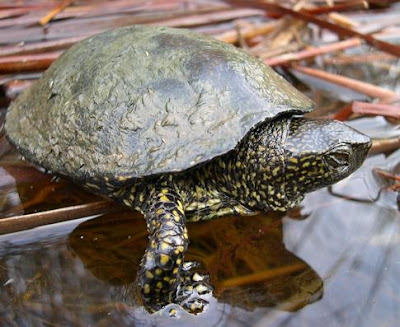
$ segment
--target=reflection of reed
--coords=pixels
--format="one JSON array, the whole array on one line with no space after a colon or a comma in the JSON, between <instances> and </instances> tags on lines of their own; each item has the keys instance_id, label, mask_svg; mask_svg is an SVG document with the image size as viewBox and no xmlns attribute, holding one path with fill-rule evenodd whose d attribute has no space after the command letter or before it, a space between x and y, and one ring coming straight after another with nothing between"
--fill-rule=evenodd
<instances>
[{"instance_id":1,"label":"reflection of reed","mask_svg":"<svg viewBox=\"0 0 400 327\"><path fill-rule=\"evenodd\" d=\"M303 270L308 266L302 263L298 263L298 264L266 270L243 276L228 279L222 282L222 287L227 288L232 287L236 287L244 285L266 281L273 279L280 276L298 272Z\"/></svg>"}]
</instances>

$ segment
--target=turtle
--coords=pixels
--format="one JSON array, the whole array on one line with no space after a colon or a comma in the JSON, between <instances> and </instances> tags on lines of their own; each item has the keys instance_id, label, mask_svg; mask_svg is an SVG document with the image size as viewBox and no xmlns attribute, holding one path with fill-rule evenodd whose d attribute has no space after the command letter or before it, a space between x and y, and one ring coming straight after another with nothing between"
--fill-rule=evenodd
<instances>
[{"instance_id":1,"label":"turtle","mask_svg":"<svg viewBox=\"0 0 400 327\"><path fill-rule=\"evenodd\" d=\"M138 271L137 284L143 303L151 313L171 303L181 304L190 312L200 312L208 301L201 297L212 290L205 277L191 269L196 265L183 261L189 243L186 222L207 220L230 214L248 216L265 211L287 211L298 205L304 194L337 182L355 171L364 161L371 145L369 137L336 120L307 118L303 115L314 110L314 103L273 70L258 59L233 46L190 30L140 25L135 25L104 32L81 41L63 53L36 82L13 102L7 111L5 128L9 140L26 159L59 176L66 177L96 193L104 194L127 206L143 213L149 233L149 242Z\"/></svg>"}]
</instances>

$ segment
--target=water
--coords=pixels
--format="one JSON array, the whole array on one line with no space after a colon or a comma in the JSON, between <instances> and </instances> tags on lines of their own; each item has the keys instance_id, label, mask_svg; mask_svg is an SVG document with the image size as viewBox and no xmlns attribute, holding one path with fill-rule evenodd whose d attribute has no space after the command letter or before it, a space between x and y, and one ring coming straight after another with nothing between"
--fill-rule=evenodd
<instances>
[{"instance_id":1,"label":"water","mask_svg":"<svg viewBox=\"0 0 400 327\"><path fill-rule=\"evenodd\" d=\"M173 305L158 313L151 315L144 309L136 295L135 283L136 271L147 243L147 233L143 219L140 214L122 209L111 214L90 217L0 236L0 326L201 326L380 326L397 326L400 316L399 285L400 265L400 222L395 192L385 193L378 203L360 203L333 196L325 189L307 196L302 205L303 220L269 214L252 217L226 217L212 221L189 224L190 246L186 259L201 262L200 270L209 274L214 291L205 313L194 316L178 308L177 318L169 318L168 313ZM2 184L0 190L3 216L54 208L100 200L65 181L55 181L23 163L15 160L14 155L2 159L0 166ZM363 198L372 198L378 189L370 169L383 162L384 158L380 156L371 159L351 180L344 181L334 187L334 191Z\"/></svg>"}]
</instances>

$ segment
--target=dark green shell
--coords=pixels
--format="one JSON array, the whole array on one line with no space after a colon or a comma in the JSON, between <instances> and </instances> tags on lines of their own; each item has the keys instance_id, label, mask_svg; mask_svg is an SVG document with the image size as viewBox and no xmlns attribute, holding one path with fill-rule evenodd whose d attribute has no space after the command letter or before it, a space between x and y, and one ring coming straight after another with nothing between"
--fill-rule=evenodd
<instances>
[{"instance_id":1,"label":"dark green shell","mask_svg":"<svg viewBox=\"0 0 400 327\"><path fill-rule=\"evenodd\" d=\"M187 30L162 27L134 26L103 33L87 39L74 46L52 65L40 80L18 98L11 106L7 115L6 131L10 139L28 159L54 172L81 181L106 178L110 183L157 174L181 171L225 153L232 149L252 127L281 113L304 113L312 110L312 102L260 61L229 45Z\"/></svg>"}]
</instances>

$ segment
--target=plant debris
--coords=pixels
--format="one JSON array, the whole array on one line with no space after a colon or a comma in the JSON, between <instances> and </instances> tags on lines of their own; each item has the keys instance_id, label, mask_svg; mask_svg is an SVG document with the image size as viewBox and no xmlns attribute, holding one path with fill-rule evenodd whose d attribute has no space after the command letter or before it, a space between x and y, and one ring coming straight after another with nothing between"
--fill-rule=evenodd
<instances>
[{"instance_id":1,"label":"plant debris","mask_svg":"<svg viewBox=\"0 0 400 327\"><path fill-rule=\"evenodd\" d=\"M120 0L106 1L36 0L15 2L5 0L0 5L0 125L4 120L6 107L21 92L32 84L64 50L88 36L113 28L135 24L147 24L189 28L198 32L210 35L222 41L233 44L258 57L289 79L316 101L317 109L312 116L326 116L342 120L350 120L365 116L383 116L392 124L398 124L400 117L400 81L399 66L400 6L397 1L340 1L336 0L326 1L311 0L291 1L229 0L225 1L197 0L174 0L134 1ZM99 213L106 208L99 201L88 205L81 204L69 209L62 208L32 215L29 219L43 223L55 222L53 217L66 209L65 219ZM375 138L371 153L388 152L397 149L400 145L399 136ZM4 135L0 135L0 154L7 157L10 147ZM0 227L4 233L13 222L0 219ZM22 216L14 217L22 222Z\"/></svg>"}]
</instances>

